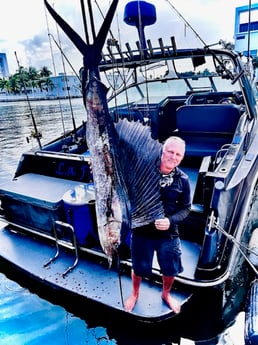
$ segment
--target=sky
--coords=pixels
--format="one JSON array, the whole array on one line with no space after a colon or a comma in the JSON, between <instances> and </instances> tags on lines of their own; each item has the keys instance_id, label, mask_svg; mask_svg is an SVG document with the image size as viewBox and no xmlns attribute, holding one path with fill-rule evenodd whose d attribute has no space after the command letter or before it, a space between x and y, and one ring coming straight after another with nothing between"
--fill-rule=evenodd
<instances>
[{"instance_id":1,"label":"sky","mask_svg":"<svg viewBox=\"0 0 258 345\"><path fill-rule=\"evenodd\" d=\"M70 73L72 70L68 63L63 63L56 44L52 38L61 45L66 57L77 73L82 64L82 56L56 25L45 9L43 0L7 0L1 15L0 28L0 53L6 53L10 74L15 73L20 65L27 68L31 66L40 69L44 66L48 67L54 75L63 72ZM197 36L206 44L213 44L221 39L231 42L235 41L233 36L235 15L235 8L239 6L248 5L249 0L146 0L156 6L157 20L153 26L145 28L146 38L151 38L153 46L157 45L158 37L163 37L164 44L170 44L170 37L175 35L178 48L185 45L196 46L203 46ZM84 38L84 31L80 14L80 0L49 0L49 2L62 17ZM133 47L137 39L135 35L136 29L123 23L118 25L123 20L123 11L125 4L130 0L120 0L117 14L113 20L112 31L122 46L128 41ZM98 23L102 22L99 9L101 5L101 12L105 13L111 0L92 0L94 15ZM174 6L184 18L185 23L173 9ZM190 28L194 28L194 33Z\"/></svg>"}]
</instances>

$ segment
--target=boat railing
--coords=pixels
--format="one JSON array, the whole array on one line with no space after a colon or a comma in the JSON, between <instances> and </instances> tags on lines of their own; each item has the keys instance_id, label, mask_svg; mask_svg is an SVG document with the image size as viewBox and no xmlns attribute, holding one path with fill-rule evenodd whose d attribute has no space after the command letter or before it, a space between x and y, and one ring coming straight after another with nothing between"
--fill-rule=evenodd
<instances>
[{"instance_id":1,"label":"boat railing","mask_svg":"<svg viewBox=\"0 0 258 345\"><path fill-rule=\"evenodd\" d=\"M82 161L89 161L89 155L88 151L79 154L64 152L47 151L41 150L39 150L34 152L37 156L53 157L53 156L62 158L66 159L70 159Z\"/></svg>"},{"instance_id":2,"label":"boat railing","mask_svg":"<svg viewBox=\"0 0 258 345\"><path fill-rule=\"evenodd\" d=\"M71 224L56 220L54 224L53 229L55 237L56 247L56 251L55 255L48 260L44 265L44 268L48 266L57 259L58 259L60 254L58 232L57 228L65 229L67 231L71 233L72 237L71 241L72 243L72 250L73 248L75 254L75 258L74 263L65 270L62 274L63 278L64 277L76 267L79 261L78 248L77 240L74 228Z\"/></svg>"}]
</instances>

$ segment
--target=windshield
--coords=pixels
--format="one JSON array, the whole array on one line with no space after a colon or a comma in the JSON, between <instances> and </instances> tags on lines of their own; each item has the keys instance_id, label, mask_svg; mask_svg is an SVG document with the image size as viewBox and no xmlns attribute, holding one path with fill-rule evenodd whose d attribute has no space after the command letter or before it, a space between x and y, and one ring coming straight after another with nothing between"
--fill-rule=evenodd
<instances>
[{"instance_id":1,"label":"windshield","mask_svg":"<svg viewBox=\"0 0 258 345\"><path fill-rule=\"evenodd\" d=\"M123 105L135 103L159 103L168 96L184 96L193 92L227 91L238 91L240 90L237 83L232 86L231 80L224 80L219 77L215 77L211 78L197 78L179 79L167 80L166 82L157 80L154 82L147 82L143 84L133 86L122 92L115 97L110 100L109 105L112 107L116 105Z\"/></svg>"},{"instance_id":2,"label":"windshield","mask_svg":"<svg viewBox=\"0 0 258 345\"><path fill-rule=\"evenodd\" d=\"M234 74L234 68L233 63L229 60L227 56L220 56L215 58L212 56L199 57L191 58L177 59L173 61L160 62L156 62L147 66L138 66L133 71L128 68L117 69L112 80L112 74L106 76L109 86L109 106L123 105L141 102L158 103L168 96L174 97L179 96L185 96L194 92L216 92L240 91L240 85L237 83L232 84L232 80L229 76ZM221 69L224 74L224 67L226 72L226 76L222 78L218 73Z\"/></svg>"}]
</instances>

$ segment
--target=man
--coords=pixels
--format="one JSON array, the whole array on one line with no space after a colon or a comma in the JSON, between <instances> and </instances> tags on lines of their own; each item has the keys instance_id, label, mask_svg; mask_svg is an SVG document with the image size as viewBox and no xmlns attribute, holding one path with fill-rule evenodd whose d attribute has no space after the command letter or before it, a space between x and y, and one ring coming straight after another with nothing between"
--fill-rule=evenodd
<instances>
[{"instance_id":1,"label":"man","mask_svg":"<svg viewBox=\"0 0 258 345\"><path fill-rule=\"evenodd\" d=\"M154 252L156 251L159 265L161 270L163 283L162 292L162 298L175 313L180 313L180 305L171 297L170 292L176 275L182 272L183 268L181 262L181 250L178 229L178 223L185 219L189 213L191 204L190 195L190 186L188 176L181 171L178 167L184 157L185 151L185 143L181 138L173 136L168 138L164 143L162 153L160 160L160 171L161 175L160 182L160 188L161 198L165 213L165 218L156 220L155 223L133 229L131 241L132 267L132 292L126 301L124 306L126 311L132 311L138 299L141 281L143 276L151 276L152 263Z\"/></svg>"}]
</instances>

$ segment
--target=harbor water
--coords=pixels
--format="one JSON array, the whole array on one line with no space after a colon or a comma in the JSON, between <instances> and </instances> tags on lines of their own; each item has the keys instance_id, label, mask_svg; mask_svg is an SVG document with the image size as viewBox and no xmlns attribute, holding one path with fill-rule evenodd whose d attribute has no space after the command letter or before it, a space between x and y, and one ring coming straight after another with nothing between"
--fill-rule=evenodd
<instances>
[{"instance_id":1,"label":"harbor water","mask_svg":"<svg viewBox=\"0 0 258 345\"><path fill-rule=\"evenodd\" d=\"M153 335L143 334L141 328L134 329L131 324L121 326L118 319L110 319L110 314L99 314L96 308L75 311L65 307L66 303L58 301L43 293L36 292L20 280L16 281L15 276L10 278L0 272L0 345L41 345L45 344L66 345L78 345L82 344L99 345L119 344L124 345L157 345L174 344L173 331L165 337L162 333ZM38 142L34 137L35 129L32 119L33 114L38 132L42 133L42 145L73 128L73 116L77 125L86 120L82 99L73 99L71 102L67 100L57 101L49 101L0 103L0 142L1 146L0 165L0 185L12 179L18 162L23 151L38 147ZM235 323L216 339L195 342L190 339L181 339L181 345L244 345L244 312L238 315Z\"/></svg>"}]
</instances>

